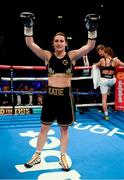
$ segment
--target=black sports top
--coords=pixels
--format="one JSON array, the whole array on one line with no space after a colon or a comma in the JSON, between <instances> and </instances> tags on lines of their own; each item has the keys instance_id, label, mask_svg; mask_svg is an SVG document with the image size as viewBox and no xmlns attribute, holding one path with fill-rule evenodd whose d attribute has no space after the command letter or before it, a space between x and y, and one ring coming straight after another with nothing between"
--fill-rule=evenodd
<instances>
[{"instance_id":1,"label":"black sports top","mask_svg":"<svg viewBox=\"0 0 124 180\"><path fill-rule=\"evenodd\" d=\"M100 66L101 76L102 77L109 78L113 78L114 72L115 72L115 68L116 67L112 66L112 63L113 59L111 59L109 67L108 65L107 67L106 60L105 58L105 66ZM104 75L103 70L112 70L113 72L113 74L105 74Z\"/></svg>"},{"instance_id":2,"label":"black sports top","mask_svg":"<svg viewBox=\"0 0 124 180\"><path fill-rule=\"evenodd\" d=\"M48 63L48 73L50 74L61 73L72 74L72 66L73 66L71 61L67 53L66 53L64 57L60 59L55 56L55 54L52 55Z\"/></svg>"}]
</instances>

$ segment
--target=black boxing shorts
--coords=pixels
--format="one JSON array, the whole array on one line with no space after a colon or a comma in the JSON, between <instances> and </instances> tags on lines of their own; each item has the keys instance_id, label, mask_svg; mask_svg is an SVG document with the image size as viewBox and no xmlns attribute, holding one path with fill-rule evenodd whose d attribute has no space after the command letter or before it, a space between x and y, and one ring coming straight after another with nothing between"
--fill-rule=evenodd
<instances>
[{"instance_id":1,"label":"black boxing shorts","mask_svg":"<svg viewBox=\"0 0 124 180\"><path fill-rule=\"evenodd\" d=\"M43 98L43 105L41 115L41 122L44 124L48 125L52 124L55 120L57 121L58 125L63 126L68 126L73 124L75 118L74 113L74 101L72 93L70 87L63 88L53 87L48 86L47 91Z\"/></svg>"}]
</instances>

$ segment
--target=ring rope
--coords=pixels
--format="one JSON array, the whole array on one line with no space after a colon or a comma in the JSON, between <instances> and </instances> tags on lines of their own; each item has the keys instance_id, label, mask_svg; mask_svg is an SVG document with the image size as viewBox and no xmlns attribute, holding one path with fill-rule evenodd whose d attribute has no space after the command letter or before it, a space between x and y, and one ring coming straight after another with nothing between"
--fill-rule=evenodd
<instances>
[{"instance_id":1,"label":"ring rope","mask_svg":"<svg viewBox=\"0 0 124 180\"><path fill-rule=\"evenodd\" d=\"M46 94L46 91L0 91L0 94ZM95 92L71 92L75 95L99 95L99 93ZM111 93L112 95L112 92Z\"/></svg>"},{"instance_id":2,"label":"ring rope","mask_svg":"<svg viewBox=\"0 0 124 180\"><path fill-rule=\"evenodd\" d=\"M46 66L16 66L4 65L0 65L0 69L9 69L22 70L46 70L47 69ZM91 66L75 66L74 69L75 70L87 69L91 69L93 67Z\"/></svg>"},{"instance_id":3,"label":"ring rope","mask_svg":"<svg viewBox=\"0 0 124 180\"><path fill-rule=\"evenodd\" d=\"M76 104L76 107L89 107L102 106L102 103L95 103L91 104ZM28 108L37 108L35 109L40 108L42 108L42 105L28 105L22 106L18 105L20 106L15 106L16 110L17 109L23 108L21 109L25 108L23 109ZM12 106L0 106L0 109L4 109L2 108L8 109L12 108ZM107 105L113 105L116 103L114 102L108 102Z\"/></svg>"},{"instance_id":4,"label":"ring rope","mask_svg":"<svg viewBox=\"0 0 124 180\"><path fill-rule=\"evenodd\" d=\"M18 66L4 65L0 65L0 69L8 69L23 70L45 70L48 68L45 66ZM92 69L92 66L75 66L74 69L75 70L90 69ZM120 66L116 68L116 70L121 69L123 70L124 68L123 66Z\"/></svg>"},{"instance_id":5,"label":"ring rope","mask_svg":"<svg viewBox=\"0 0 124 180\"><path fill-rule=\"evenodd\" d=\"M13 76L13 81L33 81L37 80L37 81L41 80L46 81L49 79L45 77L38 77L34 78L30 77L26 77L25 78L23 77L14 78ZM86 77L72 77L72 80L79 80L88 79L92 79L92 76L88 76ZM7 81L11 81L11 78L5 77L1 77L1 80Z\"/></svg>"}]
</instances>

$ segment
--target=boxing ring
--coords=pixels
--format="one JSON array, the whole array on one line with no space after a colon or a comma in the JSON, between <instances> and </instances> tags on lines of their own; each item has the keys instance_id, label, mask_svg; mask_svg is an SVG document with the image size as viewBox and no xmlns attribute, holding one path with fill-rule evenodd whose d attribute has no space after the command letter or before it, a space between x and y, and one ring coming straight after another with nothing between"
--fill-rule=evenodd
<instances>
[{"instance_id":1,"label":"boxing ring","mask_svg":"<svg viewBox=\"0 0 124 180\"><path fill-rule=\"evenodd\" d=\"M59 129L55 121L53 124L48 134L48 139L43 150L42 155L41 164L36 165L32 168L26 169L23 165L31 156L34 152L37 138L40 128L40 114L42 110L42 105L35 105L31 104L25 105L16 105L14 102L14 95L27 94L37 95L38 94L44 95L45 91L34 90L28 91L20 91L15 89L15 82L25 82L42 81L47 83L47 77L16 77L15 71L30 71L38 71L38 73L46 70L45 67L37 66L11 66L1 65L0 69L9 71L10 78L6 72L6 76L1 76L1 82L9 82L10 87L9 91L0 92L0 94L10 94L12 98L12 102L11 106L0 106L0 127L1 133L0 142L1 146L0 161L0 179L32 179L47 180L54 179L63 180L70 179L74 180L105 179L124 179L124 174L123 170L124 166L124 141L123 143L124 135L124 111L115 112L113 108L115 101L108 102L110 115L110 120L108 121L103 120L103 113L99 109L102 105L99 99L99 92L94 90L86 92L80 91L74 87L73 89L73 93L76 98L76 100L79 104L76 103L76 121L73 126L69 130L69 137L68 160L71 167L69 172L62 171L58 163L59 149L60 142L59 141ZM88 80L89 84L93 87L91 74L86 77L72 77L72 85L77 86L76 82L79 80L82 87L87 83L82 83L82 81L86 82ZM77 66L75 70L91 69L91 67ZM81 113L80 108L88 108ZM86 103L82 103L85 96L86 98ZM78 97L84 97L79 101L78 102ZM90 95L92 101L88 98ZM98 97L98 103L96 100ZM87 101L90 101L89 105Z\"/></svg>"},{"instance_id":2,"label":"boxing ring","mask_svg":"<svg viewBox=\"0 0 124 180\"><path fill-rule=\"evenodd\" d=\"M14 77L14 70L23 70L23 71L27 70L42 71L46 70L46 67L42 66L16 66L0 65L0 69L6 69L10 70L10 77L1 77L1 80L4 81L10 81L10 91L6 91L2 92L1 90L0 94L11 94L12 100L12 106L14 103L13 95L16 94L45 94L45 92L41 91L18 91L14 90L14 82L19 81L47 81L48 78L46 77ZM76 104L76 107L88 107L102 106L102 103L89 103L91 104L86 103L84 104ZM93 96L100 94L96 92L92 92L90 91L88 92L73 92L74 95L91 95L95 95ZM92 75L85 77L74 77L73 76L72 81L81 80L92 80ZM93 67L89 66L77 66L73 69L78 70L90 69ZM17 107L13 106L18 109L20 108L24 108L24 106L15 106ZM108 105L114 105L114 102L109 102ZM39 108L39 106L32 106L32 108ZM6 109L9 109L11 107L6 107ZM0 107L1 110L4 107ZM11 113L14 114L14 113L15 112Z\"/></svg>"}]
</instances>

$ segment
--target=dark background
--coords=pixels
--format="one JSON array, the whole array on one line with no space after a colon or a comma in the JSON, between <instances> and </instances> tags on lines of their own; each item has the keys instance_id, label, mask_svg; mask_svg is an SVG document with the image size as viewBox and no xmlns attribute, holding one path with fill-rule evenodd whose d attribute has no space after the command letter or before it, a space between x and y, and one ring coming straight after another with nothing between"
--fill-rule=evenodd
<instances>
[{"instance_id":1,"label":"dark background","mask_svg":"<svg viewBox=\"0 0 124 180\"><path fill-rule=\"evenodd\" d=\"M100 14L101 18L99 25L98 32L97 44L104 44L112 47L118 57L124 62L124 16L122 6L123 8L121 1L112 2L101 0L93 0L91 1L87 0L82 2L76 1L71 2L67 1L66 2L62 1L32 1L34 2L28 1L17 1L14 3L10 2L4 2L0 7L0 64L17 65L41 65L44 63L37 57L26 47L24 39L23 30L23 26L21 23L19 16L21 12L26 11L30 11L34 13L36 17L34 28L34 38L36 43L43 48L50 50L51 48L51 41L54 34L59 31L63 31L68 36L72 36L73 39L69 42L70 46L68 47L71 49L79 48L80 47L87 42L87 31L85 27L84 20L86 14L91 13L96 13ZM61 20L56 17L60 15L64 17ZM95 54L95 49L91 52Z\"/></svg>"}]
</instances>

